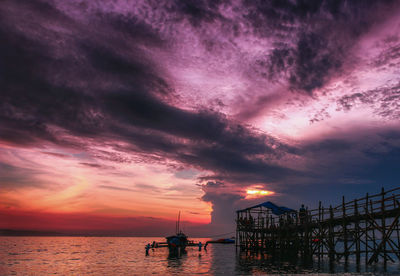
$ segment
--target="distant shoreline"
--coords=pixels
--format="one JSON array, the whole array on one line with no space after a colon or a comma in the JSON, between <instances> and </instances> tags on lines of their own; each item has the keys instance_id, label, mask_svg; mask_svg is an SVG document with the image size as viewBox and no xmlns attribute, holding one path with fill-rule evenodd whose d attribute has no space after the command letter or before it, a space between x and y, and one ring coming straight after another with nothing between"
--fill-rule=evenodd
<instances>
[{"instance_id":1,"label":"distant shoreline","mask_svg":"<svg viewBox=\"0 0 400 276\"><path fill-rule=\"evenodd\" d=\"M136 237L141 238L145 237L150 238L163 238L164 236L153 237L145 236L134 235L122 234L107 234L85 233L68 233L48 231L28 230L6 229L0 229L0 237ZM200 238L209 238L207 237L193 237L193 239Z\"/></svg>"}]
</instances>

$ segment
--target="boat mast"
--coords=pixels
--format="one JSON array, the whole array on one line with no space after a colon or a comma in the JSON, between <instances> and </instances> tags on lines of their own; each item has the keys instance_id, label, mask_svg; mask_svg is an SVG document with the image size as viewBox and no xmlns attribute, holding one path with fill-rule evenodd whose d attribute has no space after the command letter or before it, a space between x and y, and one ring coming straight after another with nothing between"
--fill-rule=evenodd
<instances>
[{"instance_id":1,"label":"boat mast","mask_svg":"<svg viewBox=\"0 0 400 276\"><path fill-rule=\"evenodd\" d=\"M181 232L179 231L180 229L179 230L180 222L180 212L179 210L178 216L177 229L177 233Z\"/></svg>"}]
</instances>

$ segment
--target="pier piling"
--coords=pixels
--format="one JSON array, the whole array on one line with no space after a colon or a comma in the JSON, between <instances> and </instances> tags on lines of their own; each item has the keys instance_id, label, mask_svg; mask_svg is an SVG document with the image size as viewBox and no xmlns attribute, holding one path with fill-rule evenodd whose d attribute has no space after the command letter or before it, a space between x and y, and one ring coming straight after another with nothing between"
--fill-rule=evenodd
<instances>
[{"instance_id":1,"label":"pier piling","mask_svg":"<svg viewBox=\"0 0 400 276\"><path fill-rule=\"evenodd\" d=\"M305 216L299 212L291 210L276 216L267 206L259 205L238 211L236 219L237 225L236 235L237 239L237 247L241 250L266 251L277 256L287 253L297 254L306 260L315 257L320 263L326 255L331 265L343 259L346 265L350 258L354 258L358 271L363 257L366 266L382 260L385 267L388 262L400 261L400 187L387 191L382 188L380 193L373 195L367 193L365 197L346 202L344 195L340 205L334 207L324 208L320 200L317 209L305 211Z\"/></svg>"}]
</instances>

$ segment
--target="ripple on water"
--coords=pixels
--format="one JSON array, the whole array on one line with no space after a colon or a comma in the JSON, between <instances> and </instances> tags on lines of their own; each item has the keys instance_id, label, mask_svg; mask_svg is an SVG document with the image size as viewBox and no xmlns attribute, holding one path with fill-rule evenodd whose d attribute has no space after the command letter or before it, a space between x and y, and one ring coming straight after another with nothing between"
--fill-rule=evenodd
<instances>
[{"instance_id":1,"label":"ripple on water","mask_svg":"<svg viewBox=\"0 0 400 276\"><path fill-rule=\"evenodd\" d=\"M301 269L296 266L292 268L285 263L278 266L265 266L265 260L258 256L241 256L235 253L235 247L230 245L210 244L207 251L198 252L195 248L189 248L187 254L179 258L168 258L168 248L160 248L150 251L150 256L145 256L144 246L150 240L160 241L164 238L119 238L95 237L91 238L69 237L56 237L26 238L22 239L15 237L0 237L0 275L11 275L15 273L19 275L26 275L32 268L32 274L37 275L55 274L62 275L187 275L255 275L297 273L315 273L314 270ZM26 256L18 256L25 252L30 252ZM39 248L48 250L35 251ZM201 238L202 242L207 240Z\"/></svg>"}]
</instances>

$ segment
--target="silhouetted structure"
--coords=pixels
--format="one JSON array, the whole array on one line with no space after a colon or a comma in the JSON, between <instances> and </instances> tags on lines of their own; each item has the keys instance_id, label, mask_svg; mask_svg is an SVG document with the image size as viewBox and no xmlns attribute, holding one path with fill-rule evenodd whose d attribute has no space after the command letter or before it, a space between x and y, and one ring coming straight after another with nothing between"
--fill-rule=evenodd
<instances>
[{"instance_id":1,"label":"silhouetted structure","mask_svg":"<svg viewBox=\"0 0 400 276\"><path fill-rule=\"evenodd\" d=\"M169 250L170 255L181 255L181 254L186 252L185 250L189 243L188 238L180 229L180 212L179 210L178 219L176 223L176 234L171 236L166 237L167 243Z\"/></svg>"},{"instance_id":2,"label":"silhouetted structure","mask_svg":"<svg viewBox=\"0 0 400 276\"><path fill-rule=\"evenodd\" d=\"M346 202L343 196L342 204L335 207L324 208L319 201L319 208L312 210L307 210L304 218L300 221L299 212L287 208L286 212L277 212L265 205L266 203L258 205L242 210L237 211L237 222L236 245L242 250L260 250L267 251L273 254L285 255L292 254L308 259L316 258L320 261L327 257L330 263L344 259L347 264L349 257L355 258L355 262L358 268L363 259L366 265L383 260L385 267L388 260L393 262L400 260L400 238L399 234L400 200L400 187L387 191L382 188L381 193L361 198Z\"/></svg>"}]
</instances>

